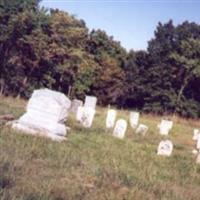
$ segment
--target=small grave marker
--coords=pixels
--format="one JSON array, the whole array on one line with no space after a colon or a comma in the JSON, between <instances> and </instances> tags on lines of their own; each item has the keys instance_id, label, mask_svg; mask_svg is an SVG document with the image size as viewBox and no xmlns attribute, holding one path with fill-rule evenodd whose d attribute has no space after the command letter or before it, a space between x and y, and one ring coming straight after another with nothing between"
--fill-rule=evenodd
<instances>
[{"instance_id":1,"label":"small grave marker","mask_svg":"<svg viewBox=\"0 0 200 200\"><path fill-rule=\"evenodd\" d=\"M164 140L160 142L157 150L157 155L170 156L172 154L173 148L173 143L169 140Z\"/></svg>"},{"instance_id":2,"label":"small grave marker","mask_svg":"<svg viewBox=\"0 0 200 200\"><path fill-rule=\"evenodd\" d=\"M143 124L139 124L138 128L137 128L135 133L138 134L140 134L144 136L144 134L145 136L148 130L148 126L147 126Z\"/></svg>"},{"instance_id":3,"label":"small grave marker","mask_svg":"<svg viewBox=\"0 0 200 200\"><path fill-rule=\"evenodd\" d=\"M126 120L122 119L118 119L120 120L117 120L113 133L114 136L119 138L122 139L124 138L127 127L127 123Z\"/></svg>"},{"instance_id":4,"label":"small grave marker","mask_svg":"<svg viewBox=\"0 0 200 200\"><path fill-rule=\"evenodd\" d=\"M170 130L171 130L173 126L173 122L168 120L162 120L160 124L158 125L159 131L160 134L163 135L168 135Z\"/></svg>"}]
</instances>

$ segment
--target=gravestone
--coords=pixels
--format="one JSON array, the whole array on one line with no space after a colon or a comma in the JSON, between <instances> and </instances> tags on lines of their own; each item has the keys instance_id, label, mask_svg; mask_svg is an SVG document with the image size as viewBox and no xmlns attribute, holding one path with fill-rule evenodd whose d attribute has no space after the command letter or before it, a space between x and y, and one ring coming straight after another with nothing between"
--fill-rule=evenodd
<instances>
[{"instance_id":1,"label":"gravestone","mask_svg":"<svg viewBox=\"0 0 200 200\"><path fill-rule=\"evenodd\" d=\"M77 113L78 109L79 106L83 106L83 102L81 100L75 99L74 99L71 104L70 112L71 111L73 113Z\"/></svg>"},{"instance_id":2,"label":"gravestone","mask_svg":"<svg viewBox=\"0 0 200 200\"><path fill-rule=\"evenodd\" d=\"M26 109L26 113L20 117L17 121L12 124L12 128L20 130L29 134L36 134L48 137L54 140L60 141L64 139L63 136L67 135L67 130L64 124L64 122L67 118L71 103L71 101L63 94L59 92L54 91L47 89L41 89L39 90L35 90L32 95L28 102Z\"/></svg>"},{"instance_id":3,"label":"gravestone","mask_svg":"<svg viewBox=\"0 0 200 200\"><path fill-rule=\"evenodd\" d=\"M197 141L198 139L199 137L200 139L200 133L199 129L194 129L193 132L193 138L192 139Z\"/></svg>"},{"instance_id":4,"label":"gravestone","mask_svg":"<svg viewBox=\"0 0 200 200\"><path fill-rule=\"evenodd\" d=\"M199 137L196 142L196 149L200 150L200 137Z\"/></svg>"},{"instance_id":5,"label":"gravestone","mask_svg":"<svg viewBox=\"0 0 200 200\"><path fill-rule=\"evenodd\" d=\"M199 152L196 159L196 163L199 164L200 164L200 154Z\"/></svg>"},{"instance_id":6,"label":"gravestone","mask_svg":"<svg viewBox=\"0 0 200 200\"><path fill-rule=\"evenodd\" d=\"M83 112L84 108L83 106L79 106L77 110L76 116L76 120L79 122L81 122Z\"/></svg>"},{"instance_id":7,"label":"gravestone","mask_svg":"<svg viewBox=\"0 0 200 200\"><path fill-rule=\"evenodd\" d=\"M198 155L198 150L196 149L194 149L193 148L192 153L196 155L197 153Z\"/></svg>"},{"instance_id":8,"label":"gravestone","mask_svg":"<svg viewBox=\"0 0 200 200\"><path fill-rule=\"evenodd\" d=\"M173 143L169 140L164 140L160 142L158 147L157 150L157 155L170 156L172 154L173 148Z\"/></svg>"},{"instance_id":9,"label":"gravestone","mask_svg":"<svg viewBox=\"0 0 200 200\"><path fill-rule=\"evenodd\" d=\"M84 127L89 128L92 126L93 119L96 111L95 110L96 105L97 101L97 98L94 96L86 96L84 106L79 106L77 112L76 116L76 120L80 122Z\"/></svg>"},{"instance_id":10,"label":"gravestone","mask_svg":"<svg viewBox=\"0 0 200 200\"><path fill-rule=\"evenodd\" d=\"M172 121L166 120L162 120L160 124L158 125L159 131L160 134L163 135L168 135L170 130L172 129L173 123Z\"/></svg>"},{"instance_id":11,"label":"gravestone","mask_svg":"<svg viewBox=\"0 0 200 200\"><path fill-rule=\"evenodd\" d=\"M139 112L130 112L130 118L129 119L131 127L135 129L137 127L139 120L139 114L140 116Z\"/></svg>"},{"instance_id":12,"label":"gravestone","mask_svg":"<svg viewBox=\"0 0 200 200\"><path fill-rule=\"evenodd\" d=\"M114 136L119 138L122 139L124 138L127 127L127 123L126 120L122 119L118 119L120 120L117 120L113 133Z\"/></svg>"},{"instance_id":13,"label":"gravestone","mask_svg":"<svg viewBox=\"0 0 200 200\"><path fill-rule=\"evenodd\" d=\"M144 136L144 134L145 136L148 130L148 126L147 126L143 124L139 124L139 125L135 132L136 134L140 134Z\"/></svg>"},{"instance_id":14,"label":"gravestone","mask_svg":"<svg viewBox=\"0 0 200 200\"><path fill-rule=\"evenodd\" d=\"M106 128L113 128L114 126L117 113L116 110L113 109L109 109L107 112L106 123Z\"/></svg>"},{"instance_id":15,"label":"gravestone","mask_svg":"<svg viewBox=\"0 0 200 200\"><path fill-rule=\"evenodd\" d=\"M93 125L92 124L94 117L95 113L95 109L94 109L91 107L83 107L82 113L81 115L81 119L80 121L83 126L87 128L89 128Z\"/></svg>"},{"instance_id":16,"label":"gravestone","mask_svg":"<svg viewBox=\"0 0 200 200\"><path fill-rule=\"evenodd\" d=\"M86 96L85 99L84 107L90 107L94 109L96 108L97 98L94 96Z\"/></svg>"}]
</instances>

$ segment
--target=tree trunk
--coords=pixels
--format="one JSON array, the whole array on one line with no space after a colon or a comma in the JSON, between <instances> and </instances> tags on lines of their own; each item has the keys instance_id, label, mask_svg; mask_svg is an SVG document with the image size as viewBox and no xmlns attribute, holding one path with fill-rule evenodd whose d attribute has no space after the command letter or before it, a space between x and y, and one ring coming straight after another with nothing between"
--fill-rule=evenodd
<instances>
[{"instance_id":1,"label":"tree trunk","mask_svg":"<svg viewBox=\"0 0 200 200\"><path fill-rule=\"evenodd\" d=\"M183 94L183 92L188 83L188 79L186 79L181 87L177 96L176 103L175 102L175 107L173 115L173 117L175 117L177 110L177 108L180 102L181 98Z\"/></svg>"}]
</instances>

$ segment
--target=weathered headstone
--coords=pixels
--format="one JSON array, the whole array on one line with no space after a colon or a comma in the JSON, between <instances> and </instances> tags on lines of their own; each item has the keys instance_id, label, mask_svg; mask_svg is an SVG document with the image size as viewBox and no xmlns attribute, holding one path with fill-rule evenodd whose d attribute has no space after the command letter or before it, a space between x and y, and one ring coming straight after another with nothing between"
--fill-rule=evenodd
<instances>
[{"instance_id":1,"label":"weathered headstone","mask_svg":"<svg viewBox=\"0 0 200 200\"><path fill-rule=\"evenodd\" d=\"M135 129L137 127L139 120L139 114L140 116L139 112L130 112L130 119L129 119L131 127Z\"/></svg>"},{"instance_id":2,"label":"weathered headstone","mask_svg":"<svg viewBox=\"0 0 200 200\"><path fill-rule=\"evenodd\" d=\"M160 134L163 135L168 135L170 130L172 129L173 123L172 121L166 120L162 120L160 124L158 125L159 131Z\"/></svg>"},{"instance_id":3,"label":"weathered headstone","mask_svg":"<svg viewBox=\"0 0 200 200\"><path fill-rule=\"evenodd\" d=\"M95 96L86 96L84 106L79 106L76 114L76 120L80 122L84 127L88 128L92 126L93 119L96 111L95 110L97 99Z\"/></svg>"},{"instance_id":4,"label":"weathered headstone","mask_svg":"<svg viewBox=\"0 0 200 200\"><path fill-rule=\"evenodd\" d=\"M84 127L89 128L93 125L92 124L94 117L95 113L95 109L94 109L91 107L83 107L81 118L80 123L81 121L81 123Z\"/></svg>"},{"instance_id":5,"label":"weathered headstone","mask_svg":"<svg viewBox=\"0 0 200 200\"><path fill-rule=\"evenodd\" d=\"M36 134L45 136L55 140L59 141L63 140L67 132L64 122L67 118L71 102L64 94L54 91L47 89L42 89L38 90L35 90L32 95L28 102L25 115L20 117L18 121L13 123L12 128L20 130L29 134Z\"/></svg>"},{"instance_id":6,"label":"weathered headstone","mask_svg":"<svg viewBox=\"0 0 200 200\"><path fill-rule=\"evenodd\" d=\"M83 106L83 102L81 100L75 99L74 99L71 104L70 111L73 113L77 113L78 108L79 106Z\"/></svg>"},{"instance_id":7,"label":"weathered headstone","mask_svg":"<svg viewBox=\"0 0 200 200\"><path fill-rule=\"evenodd\" d=\"M170 156L172 154L173 148L173 143L169 140L164 140L160 142L157 150L157 155Z\"/></svg>"},{"instance_id":8,"label":"weathered headstone","mask_svg":"<svg viewBox=\"0 0 200 200\"><path fill-rule=\"evenodd\" d=\"M94 109L95 109L97 101L97 98L94 96L86 96L85 99L84 107L90 107Z\"/></svg>"},{"instance_id":9,"label":"weathered headstone","mask_svg":"<svg viewBox=\"0 0 200 200\"><path fill-rule=\"evenodd\" d=\"M127 127L127 123L126 120L122 119L118 119L120 120L117 120L113 133L114 136L119 138L122 139L124 138Z\"/></svg>"},{"instance_id":10,"label":"weathered headstone","mask_svg":"<svg viewBox=\"0 0 200 200\"><path fill-rule=\"evenodd\" d=\"M139 124L139 125L135 132L136 134L140 134L144 136L144 134L145 136L148 130L148 126L147 126L143 124Z\"/></svg>"},{"instance_id":11,"label":"weathered headstone","mask_svg":"<svg viewBox=\"0 0 200 200\"><path fill-rule=\"evenodd\" d=\"M106 123L106 128L113 128L114 126L117 113L116 110L113 109L109 109L107 112Z\"/></svg>"}]
</instances>

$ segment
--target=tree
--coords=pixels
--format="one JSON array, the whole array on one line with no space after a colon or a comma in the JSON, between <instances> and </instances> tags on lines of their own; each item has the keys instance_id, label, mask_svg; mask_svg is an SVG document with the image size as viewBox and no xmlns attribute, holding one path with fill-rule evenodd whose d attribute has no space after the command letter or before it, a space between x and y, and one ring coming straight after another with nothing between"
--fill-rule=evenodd
<instances>
[{"instance_id":1,"label":"tree","mask_svg":"<svg viewBox=\"0 0 200 200\"><path fill-rule=\"evenodd\" d=\"M37 15L39 11L39 1L35 0L18 0L14 1L14 0L9 1L5 0L0 1L0 55L1 53L0 61L1 65L0 66L1 73L0 78L0 83L1 93L9 94L15 91L17 92L17 87L23 86L23 83L27 81L24 80L19 80L19 76L16 75L16 71L19 74L21 79L23 75L23 66L18 63L20 63L20 59L18 53L18 49L19 45L21 39L26 37L26 35L30 35L32 31L38 27L38 19ZM15 66L16 61L19 65Z\"/></svg>"},{"instance_id":2,"label":"tree","mask_svg":"<svg viewBox=\"0 0 200 200\"><path fill-rule=\"evenodd\" d=\"M104 105L109 104L120 104L120 99L124 93L124 79L125 81L124 66L126 57L126 53L125 49L121 47L120 43L113 40L113 38L108 36L104 31L98 30L94 30L90 33L90 37L87 44L87 51L94 56L94 59L97 64L96 68L94 70L94 84L91 85L91 94L96 95L99 103Z\"/></svg>"},{"instance_id":3,"label":"tree","mask_svg":"<svg viewBox=\"0 0 200 200\"><path fill-rule=\"evenodd\" d=\"M172 52L171 57L178 69L177 72L178 70L176 77L178 81L177 82L177 90L178 88L175 108L175 112L181 113L182 107L181 101L184 97L184 91L191 81L197 77L200 77L200 39L196 39L190 38L189 39L183 40L180 46L179 51L180 52Z\"/></svg>"}]
</instances>

